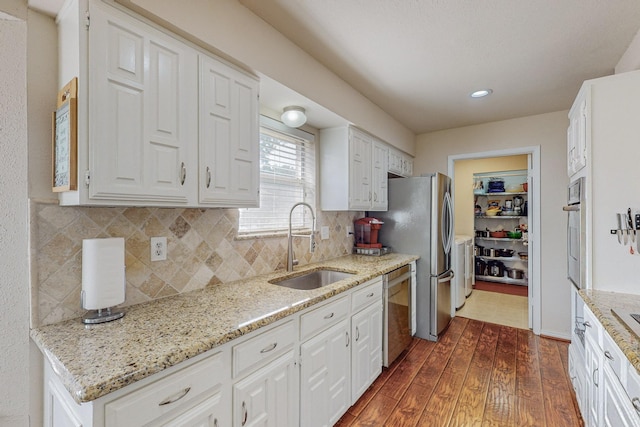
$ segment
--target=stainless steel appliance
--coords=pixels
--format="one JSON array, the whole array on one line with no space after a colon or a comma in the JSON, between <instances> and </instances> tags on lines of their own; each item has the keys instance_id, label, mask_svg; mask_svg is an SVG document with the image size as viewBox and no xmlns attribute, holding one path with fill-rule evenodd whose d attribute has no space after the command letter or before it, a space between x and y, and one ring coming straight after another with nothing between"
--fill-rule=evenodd
<instances>
[{"instance_id":1,"label":"stainless steel appliance","mask_svg":"<svg viewBox=\"0 0 640 427\"><path fill-rule=\"evenodd\" d=\"M384 319L383 338L383 366L387 367L408 347L411 342L412 338L411 322L412 318L412 306L411 265L407 265L392 271L384 276L383 280L384 292L384 311L383 315Z\"/></svg>"},{"instance_id":2,"label":"stainless steel appliance","mask_svg":"<svg viewBox=\"0 0 640 427\"><path fill-rule=\"evenodd\" d=\"M416 336L434 341L449 323L451 319L451 281L453 274L451 267L451 252L454 238L453 233L453 215L451 197L451 179L445 175L438 173L419 177L390 179L388 184L389 200L387 212L376 212L375 217L385 223L379 234L379 239L384 245L392 247L392 251L418 255L416 277Z\"/></svg>"},{"instance_id":3,"label":"stainless steel appliance","mask_svg":"<svg viewBox=\"0 0 640 427\"><path fill-rule=\"evenodd\" d=\"M572 344L576 344L575 348L584 360L585 354L585 327L582 298L578 295L578 290L587 288L586 277L586 236L585 177L580 177L570 183L568 190L568 204L562 208L568 213L567 226L567 277L574 286L571 293L571 304L573 325L572 338Z\"/></svg>"},{"instance_id":4,"label":"stainless steel appliance","mask_svg":"<svg viewBox=\"0 0 640 427\"><path fill-rule=\"evenodd\" d=\"M454 275L452 282L454 298L454 305L452 314L459 309L465 304L466 298L472 292L472 282L474 263L473 248L473 242L470 236L459 235L455 237L455 243L452 258Z\"/></svg>"},{"instance_id":5,"label":"stainless steel appliance","mask_svg":"<svg viewBox=\"0 0 640 427\"><path fill-rule=\"evenodd\" d=\"M582 289L586 288L586 267L585 263L586 251L586 210L584 206L585 184L584 176L571 182L568 191L568 204L562 208L568 213L567 232L567 274L568 278L578 289Z\"/></svg>"}]
</instances>

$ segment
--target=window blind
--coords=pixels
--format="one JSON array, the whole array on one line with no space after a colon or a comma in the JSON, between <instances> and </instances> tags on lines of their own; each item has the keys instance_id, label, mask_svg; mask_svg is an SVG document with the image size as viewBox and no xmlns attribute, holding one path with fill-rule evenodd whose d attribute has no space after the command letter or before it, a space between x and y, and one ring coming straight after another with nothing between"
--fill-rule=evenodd
<instances>
[{"instance_id":1,"label":"window blind","mask_svg":"<svg viewBox=\"0 0 640 427\"><path fill-rule=\"evenodd\" d=\"M288 230L289 213L293 205L298 202L307 202L315 209L315 149L313 139L309 140L280 131L262 126L260 132L260 208L240 209L239 228L239 234L248 234ZM292 214L292 227L297 230L311 228L312 218L308 209L299 206Z\"/></svg>"}]
</instances>

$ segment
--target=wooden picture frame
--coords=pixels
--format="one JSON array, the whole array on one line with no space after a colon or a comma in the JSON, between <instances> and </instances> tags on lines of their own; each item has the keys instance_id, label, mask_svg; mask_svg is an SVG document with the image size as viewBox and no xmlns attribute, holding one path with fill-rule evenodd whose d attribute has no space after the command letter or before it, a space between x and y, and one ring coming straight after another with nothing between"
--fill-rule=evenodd
<instances>
[{"instance_id":1,"label":"wooden picture frame","mask_svg":"<svg viewBox=\"0 0 640 427\"><path fill-rule=\"evenodd\" d=\"M59 91L57 98L57 108L52 117L52 191L57 192L72 191L77 189L77 78L74 78Z\"/></svg>"}]
</instances>

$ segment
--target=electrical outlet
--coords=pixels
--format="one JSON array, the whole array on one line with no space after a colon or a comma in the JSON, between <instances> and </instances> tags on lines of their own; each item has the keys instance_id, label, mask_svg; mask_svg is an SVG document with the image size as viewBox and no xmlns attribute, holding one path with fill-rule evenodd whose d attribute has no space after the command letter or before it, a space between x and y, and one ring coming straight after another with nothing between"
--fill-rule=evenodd
<instances>
[{"instance_id":1,"label":"electrical outlet","mask_svg":"<svg viewBox=\"0 0 640 427\"><path fill-rule=\"evenodd\" d=\"M327 226L322 226L321 229L321 240L325 240L329 239L329 227Z\"/></svg>"},{"instance_id":2,"label":"electrical outlet","mask_svg":"<svg viewBox=\"0 0 640 427\"><path fill-rule=\"evenodd\" d=\"M167 259L167 237L152 237L150 245L151 247L151 261L161 261Z\"/></svg>"},{"instance_id":3,"label":"electrical outlet","mask_svg":"<svg viewBox=\"0 0 640 427\"><path fill-rule=\"evenodd\" d=\"M353 230L353 226L349 225L350 226L346 226L346 237L349 237L354 234Z\"/></svg>"}]
</instances>

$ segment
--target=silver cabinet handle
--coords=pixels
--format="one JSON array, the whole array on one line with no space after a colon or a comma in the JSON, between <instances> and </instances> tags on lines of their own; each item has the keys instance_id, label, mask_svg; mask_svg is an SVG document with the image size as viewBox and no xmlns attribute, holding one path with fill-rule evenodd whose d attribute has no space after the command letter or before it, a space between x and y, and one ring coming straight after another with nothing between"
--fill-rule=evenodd
<instances>
[{"instance_id":1,"label":"silver cabinet handle","mask_svg":"<svg viewBox=\"0 0 640 427\"><path fill-rule=\"evenodd\" d=\"M359 339L359 329L357 325L356 328L356 336L355 341L357 342Z\"/></svg>"},{"instance_id":2,"label":"silver cabinet handle","mask_svg":"<svg viewBox=\"0 0 640 427\"><path fill-rule=\"evenodd\" d=\"M592 374L592 376L593 384L597 387L599 386L597 381L597 377L596 376L599 368L595 368Z\"/></svg>"},{"instance_id":3,"label":"silver cabinet handle","mask_svg":"<svg viewBox=\"0 0 640 427\"><path fill-rule=\"evenodd\" d=\"M374 296L374 295L373 291L372 293L370 293L365 297L369 298Z\"/></svg>"},{"instance_id":4,"label":"silver cabinet handle","mask_svg":"<svg viewBox=\"0 0 640 427\"><path fill-rule=\"evenodd\" d=\"M583 324L586 327L592 327L592 326L589 321L584 321Z\"/></svg>"},{"instance_id":5,"label":"silver cabinet handle","mask_svg":"<svg viewBox=\"0 0 640 427\"><path fill-rule=\"evenodd\" d=\"M207 165L206 172L206 187L207 189L210 188L211 178L211 171L209 167Z\"/></svg>"},{"instance_id":6,"label":"silver cabinet handle","mask_svg":"<svg viewBox=\"0 0 640 427\"><path fill-rule=\"evenodd\" d=\"M604 354L607 359L608 357L608 359L613 361L614 359L610 352L607 350L603 352L605 353Z\"/></svg>"},{"instance_id":7,"label":"silver cabinet handle","mask_svg":"<svg viewBox=\"0 0 640 427\"><path fill-rule=\"evenodd\" d=\"M374 201L378 201L377 194L377 192L374 192Z\"/></svg>"},{"instance_id":8,"label":"silver cabinet handle","mask_svg":"<svg viewBox=\"0 0 640 427\"><path fill-rule=\"evenodd\" d=\"M329 314L324 316L324 319L330 319L334 317L334 312L332 312Z\"/></svg>"},{"instance_id":9,"label":"silver cabinet handle","mask_svg":"<svg viewBox=\"0 0 640 427\"><path fill-rule=\"evenodd\" d=\"M181 185L184 185L186 178L186 167L184 162L182 162L181 165L180 175L180 179Z\"/></svg>"},{"instance_id":10,"label":"silver cabinet handle","mask_svg":"<svg viewBox=\"0 0 640 427\"><path fill-rule=\"evenodd\" d=\"M635 409L639 414L640 412L640 399L637 397L635 397L632 399L632 403Z\"/></svg>"},{"instance_id":11,"label":"silver cabinet handle","mask_svg":"<svg viewBox=\"0 0 640 427\"><path fill-rule=\"evenodd\" d=\"M213 426L215 427L219 427L218 421L216 417L214 420Z\"/></svg>"},{"instance_id":12,"label":"silver cabinet handle","mask_svg":"<svg viewBox=\"0 0 640 427\"><path fill-rule=\"evenodd\" d=\"M241 425L243 426L246 424L248 417L248 411L246 407L246 404L243 400L242 405L242 409L243 417Z\"/></svg>"},{"instance_id":13,"label":"silver cabinet handle","mask_svg":"<svg viewBox=\"0 0 640 427\"><path fill-rule=\"evenodd\" d=\"M192 387L187 387L174 395L167 398L158 404L159 406L163 406L171 404L183 398L187 395L191 388Z\"/></svg>"},{"instance_id":14,"label":"silver cabinet handle","mask_svg":"<svg viewBox=\"0 0 640 427\"><path fill-rule=\"evenodd\" d=\"M373 200L372 199L372 195L370 191L369 193L369 201Z\"/></svg>"},{"instance_id":15,"label":"silver cabinet handle","mask_svg":"<svg viewBox=\"0 0 640 427\"><path fill-rule=\"evenodd\" d=\"M260 353L266 353L271 351L275 349L277 345L277 342L275 342L266 347L261 350Z\"/></svg>"},{"instance_id":16,"label":"silver cabinet handle","mask_svg":"<svg viewBox=\"0 0 640 427\"><path fill-rule=\"evenodd\" d=\"M347 332L349 331L345 332L346 338L346 347L349 347L350 341L349 332Z\"/></svg>"}]
</instances>

